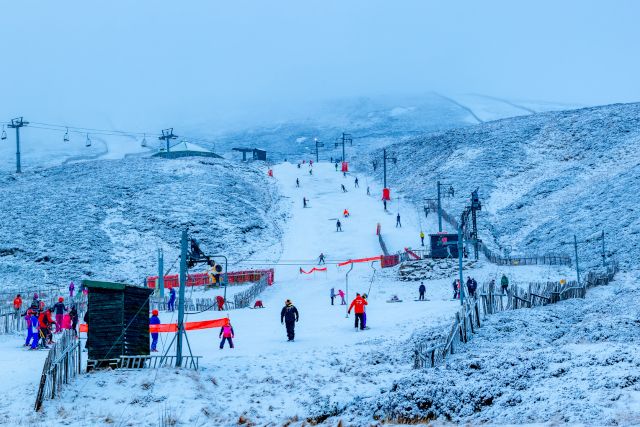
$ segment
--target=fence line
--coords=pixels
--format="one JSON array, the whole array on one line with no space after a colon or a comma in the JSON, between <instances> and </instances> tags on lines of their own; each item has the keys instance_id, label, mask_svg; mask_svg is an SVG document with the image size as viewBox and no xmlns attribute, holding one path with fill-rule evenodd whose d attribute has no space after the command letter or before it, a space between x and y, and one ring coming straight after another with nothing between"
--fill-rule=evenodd
<instances>
[{"instance_id":1,"label":"fence line","mask_svg":"<svg viewBox=\"0 0 640 427\"><path fill-rule=\"evenodd\" d=\"M535 254L519 256L511 256L505 257L490 249L484 242L480 242L479 247L487 259L494 264L503 265L566 265L570 266L572 262L571 257L565 254L547 254L539 255ZM455 217L447 212L443 209L441 209L442 218L452 226L457 231L459 227L459 224ZM437 204L430 200L426 202L430 210L437 212ZM471 237L465 234L466 239Z\"/></svg>"},{"instance_id":2,"label":"fence line","mask_svg":"<svg viewBox=\"0 0 640 427\"><path fill-rule=\"evenodd\" d=\"M53 399L59 396L64 385L68 384L77 376L81 374L81 355L80 340L76 339L73 331L67 330L58 336L57 340L50 350L44 363L43 369L35 403L35 411L39 411L45 399Z\"/></svg>"},{"instance_id":3,"label":"fence line","mask_svg":"<svg viewBox=\"0 0 640 427\"><path fill-rule=\"evenodd\" d=\"M482 311L485 317L502 311L536 307L555 303L572 298L585 298L587 290L593 287L607 284L612 281L618 270L618 265L614 263L608 267L606 272L602 273L589 272L580 285L575 281L571 281L561 284L554 282L535 282L529 283L526 289L517 285L511 286L507 293L496 292L494 281L483 285L479 293L479 298L468 298L463 306L456 313L448 334L444 342L437 345L422 343L417 343L414 352L414 368L433 367L443 362L449 354L454 354L459 346L470 339L470 334L475 333L475 329L481 326L480 312ZM467 293L461 286L461 292L465 292L465 298Z\"/></svg>"},{"instance_id":4,"label":"fence line","mask_svg":"<svg viewBox=\"0 0 640 427\"><path fill-rule=\"evenodd\" d=\"M249 307L250 305L268 285L269 282L267 276L262 276L258 282L253 285L248 289L240 293L234 295L234 304L235 308L242 308Z\"/></svg>"}]
</instances>

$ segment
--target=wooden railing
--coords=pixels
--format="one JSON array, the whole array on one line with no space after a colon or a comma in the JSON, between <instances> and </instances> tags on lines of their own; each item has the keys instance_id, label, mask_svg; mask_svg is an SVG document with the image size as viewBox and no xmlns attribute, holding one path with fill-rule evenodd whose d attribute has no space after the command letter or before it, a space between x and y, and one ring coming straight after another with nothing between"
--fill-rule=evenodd
<instances>
[{"instance_id":1,"label":"wooden railing","mask_svg":"<svg viewBox=\"0 0 640 427\"><path fill-rule=\"evenodd\" d=\"M75 334L71 330L67 330L57 336L57 340L50 350L44 364L35 403L35 411L39 411L45 399L53 399L59 396L62 390L64 385L68 384L77 376L81 374L81 355L80 340L76 339Z\"/></svg>"}]
</instances>

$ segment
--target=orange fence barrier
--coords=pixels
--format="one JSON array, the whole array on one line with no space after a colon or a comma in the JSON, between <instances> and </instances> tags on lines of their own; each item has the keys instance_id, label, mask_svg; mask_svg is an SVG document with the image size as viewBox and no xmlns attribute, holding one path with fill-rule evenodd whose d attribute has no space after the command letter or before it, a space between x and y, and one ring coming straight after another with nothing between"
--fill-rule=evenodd
<instances>
[{"instance_id":1,"label":"orange fence barrier","mask_svg":"<svg viewBox=\"0 0 640 427\"><path fill-rule=\"evenodd\" d=\"M374 257L364 258L349 260L338 264L339 267L353 263L369 262L374 261L379 261L381 260L381 256L376 256Z\"/></svg>"},{"instance_id":2,"label":"orange fence barrier","mask_svg":"<svg viewBox=\"0 0 640 427\"><path fill-rule=\"evenodd\" d=\"M320 268L315 267L308 271L306 271L301 268L300 269L300 273L306 274L310 274L314 272L324 271L328 271L326 267Z\"/></svg>"},{"instance_id":3,"label":"orange fence barrier","mask_svg":"<svg viewBox=\"0 0 640 427\"><path fill-rule=\"evenodd\" d=\"M185 322L184 325L185 330L196 330L223 327L229 325L230 322L228 318L217 319L192 322ZM169 323L171 324L149 325L149 331L153 333L177 332L177 323ZM79 324L79 332L88 332L88 324Z\"/></svg>"}]
</instances>

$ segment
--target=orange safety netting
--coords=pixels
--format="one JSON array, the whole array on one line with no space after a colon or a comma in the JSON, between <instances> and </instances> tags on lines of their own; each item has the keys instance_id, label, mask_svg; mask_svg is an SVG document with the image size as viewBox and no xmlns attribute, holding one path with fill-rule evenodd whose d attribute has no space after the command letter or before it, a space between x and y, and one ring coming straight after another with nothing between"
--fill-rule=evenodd
<instances>
[{"instance_id":1,"label":"orange safety netting","mask_svg":"<svg viewBox=\"0 0 640 427\"><path fill-rule=\"evenodd\" d=\"M314 273L312 272L323 271L327 271L327 268L325 267L321 268L313 267L311 270L307 271L306 271L301 268L299 269L300 271L300 273L309 274Z\"/></svg>"},{"instance_id":2,"label":"orange safety netting","mask_svg":"<svg viewBox=\"0 0 640 427\"><path fill-rule=\"evenodd\" d=\"M194 330L216 328L226 326L230 323L228 318L220 318L222 319L217 319L184 323L184 330ZM177 323L169 323L171 324L149 325L149 331L153 333L177 332ZM79 332L88 332L88 324L81 324L79 328Z\"/></svg>"},{"instance_id":3,"label":"orange safety netting","mask_svg":"<svg viewBox=\"0 0 640 427\"><path fill-rule=\"evenodd\" d=\"M381 256L376 256L374 257L364 258L349 260L338 264L339 267L353 263L369 262L374 261L379 261L381 258Z\"/></svg>"}]
</instances>

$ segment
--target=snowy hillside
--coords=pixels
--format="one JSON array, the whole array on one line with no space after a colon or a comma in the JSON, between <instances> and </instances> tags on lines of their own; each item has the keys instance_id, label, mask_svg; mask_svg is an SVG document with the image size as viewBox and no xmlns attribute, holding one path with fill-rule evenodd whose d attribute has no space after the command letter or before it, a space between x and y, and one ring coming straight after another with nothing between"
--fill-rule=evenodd
<instances>
[{"instance_id":1,"label":"snowy hillside","mask_svg":"<svg viewBox=\"0 0 640 427\"><path fill-rule=\"evenodd\" d=\"M122 160L95 161L63 165L40 171L26 172L18 176L7 174L0 176L0 209L4 215L0 226L0 284L27 285L37 281L61 284L73 279L91 278L141 283L146 274L157 274L156 248L164 248L167 269L178 255L181 229L187 227L207 251L225 253L234 261L245 258L255 251L276 242L280 233L278 227L277 192L266 177L266 171L249 166L218 160L192 158L177 160L143 158Z\"/></svg>"},{"instance_id":2,"label":"snowy hillside","mask_svg":"<svg viewBox=\"0 0 640 427\"><path fill-rule=\"evenodd\" d=\"M436 196L436 179L454 186L455 198L445 200L444 208L457 217L466 205L471 191L478 187L483 206L479 221L481 238L490 246L522 252L537 252L572 253L573 233L584 243L578 247L583 266L593 266L601 263L601 231L606 233L606 254L608 259L615 257L628 266L640 256L637 235L640 231L638 200L640 161L640 104L619 104L577 110L545 113L496 121L428 135L393 145L388 150L398 158L397 165L390 164L388 173L389 187L409 195L418 206L423 205L423 198ZM372 172L371 160L381 158L379 150L359 160L358 165ZM380 180L383 171L379 168L375 174Z\"/></svg>"}]
</instances>

